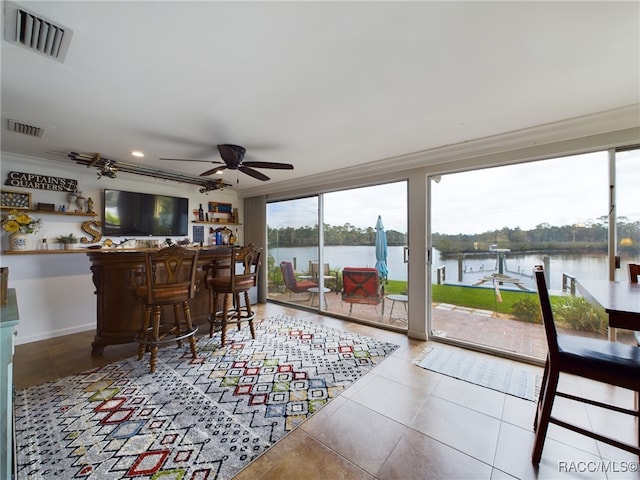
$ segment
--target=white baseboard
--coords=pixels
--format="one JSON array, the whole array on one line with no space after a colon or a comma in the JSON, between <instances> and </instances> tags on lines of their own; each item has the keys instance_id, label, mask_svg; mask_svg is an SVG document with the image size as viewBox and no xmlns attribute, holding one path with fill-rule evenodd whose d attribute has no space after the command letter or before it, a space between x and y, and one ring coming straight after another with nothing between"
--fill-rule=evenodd
<instances>
[{"instance_id":1,"label":"white baseboard","mask_svg":"<svg viewBox=\"0 0 640 480\"><path fill-rule=\"evenodd\" d=\"M70 328L52 331L39 333L35 335L21 336L19 330L19 324L18 327L18 334L15 339L15 345L22 345L39 341L51 339L72 334L95 330L95 322L90 324L81 325Z\"/></svg>"}]
</instances>

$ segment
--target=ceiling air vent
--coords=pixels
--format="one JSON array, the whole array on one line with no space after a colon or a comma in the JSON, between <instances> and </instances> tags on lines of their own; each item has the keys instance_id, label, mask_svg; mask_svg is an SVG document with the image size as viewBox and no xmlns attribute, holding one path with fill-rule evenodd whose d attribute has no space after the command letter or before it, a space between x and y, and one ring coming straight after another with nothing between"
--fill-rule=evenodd
<instances>
[{"instance_id":1,"label":"ceiling air vent","mask_svg":"<svg viewBox=\"0 0 640 480\"><path fill-rule=\"evenodd\" d=\"M30 125L10 119L8 119L8 127L9 131L24 134L30 136L39 138L43 136L44 132L42 128Z\"/></svg>"},{"instance_id":2,"label":"ceiling air vent","mask_svg":"<svg viewBox=\"0 0 640 480\"><path fill-rule=\"evenodd\" d=\"M66 55L73 32L67 28L56 24L21 7L5 1L5 40L17 44L58 61L63 62Z\"/></svg>"}]
</instances>

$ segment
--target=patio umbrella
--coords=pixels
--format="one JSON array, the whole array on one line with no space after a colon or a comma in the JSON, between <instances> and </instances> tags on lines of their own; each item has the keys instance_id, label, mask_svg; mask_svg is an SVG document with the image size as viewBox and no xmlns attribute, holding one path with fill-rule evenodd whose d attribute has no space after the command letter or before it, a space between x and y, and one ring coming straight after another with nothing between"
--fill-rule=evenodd
<instances>
[{"instance_id":1,"label":"patio umbrella","mask_svg":"<svg viewBox=\"0 0 640 480\"><path fill-rule=\"evenodd\" d=\"M387 258L387 238L380 214L377 219L376 228L375 244L376 260L375 268L378 270L381 280L383 277L386 281L388 275Z\"/></svg>"}]
</instances>

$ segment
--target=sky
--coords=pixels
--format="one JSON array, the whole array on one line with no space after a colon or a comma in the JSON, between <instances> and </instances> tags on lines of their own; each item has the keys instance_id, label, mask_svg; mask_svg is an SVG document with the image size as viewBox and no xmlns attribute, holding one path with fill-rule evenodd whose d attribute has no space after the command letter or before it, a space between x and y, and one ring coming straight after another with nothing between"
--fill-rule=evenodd
<instances>
[{"instance_id":1,"label":"sky","mask_svg":"<svg viewBox=\"0 0 640 480\"><path fill-rule=\"evenodd\" d=\"M405 182L397 182L378 186L358 188L346 191L328 193L324 195L324 213L325 223L342 226L348 223L356 227L365 229L369 227L375 228L378 216L381 215L385 229L392 229L403 233L407 231L407 195ZM297 227L316 225L318 216L316 196L311 198L294 200L294 205L290 202L268 204L268 227L290 226Z\"/></svg>"},{"instance_id":2,"label":"sky","mask_svg":"<svg viewBox=\"0 0 640 480\"><path fill-rule=\"evenodd\" d=\"M443 175L439 183L432 182L432 231L445 234L480 233L505 227L529 230L542 223L554 225L585 224L607 215L609 202L608 161L607 151L467 172ZM381 215L385 228L407 232L406 185L403 181L385 185L325 194L325 222L334 225L350 224L360 228L375 227L377 216ZM618 153L617 162L617 214L631 221L640 221L640 151ZM316 197L296 200L295 207L270 204L268 211L269 227L315 225L317 218Z\"/></svg>"}]
</instances>

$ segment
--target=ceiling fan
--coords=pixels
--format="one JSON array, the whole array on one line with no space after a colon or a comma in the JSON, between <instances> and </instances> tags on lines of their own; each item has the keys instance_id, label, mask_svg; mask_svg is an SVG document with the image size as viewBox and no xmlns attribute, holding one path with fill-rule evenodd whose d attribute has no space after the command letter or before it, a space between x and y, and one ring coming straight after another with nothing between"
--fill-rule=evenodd
<instances>
[{"instance_id":1,"label":"ceiling fan","mask_svg":"<svg viewBox=\"0 0 640 480\"><path fill-rule=\"evenodd\" d=\"M210 169L200 174L200 176L207 176L215 173L219 173L225 169L237 170L259 180L266 181L271 178L259 171L255 170L257 168L293 170L294 166L290 164L273 162L249 161L244 161L246 150L244 147L230 144L218 144L217 147L223 162L217 161L186 159L162 158L159 160L203 162L217 164L223 165Z\"/></svg>"}]
</instances>

